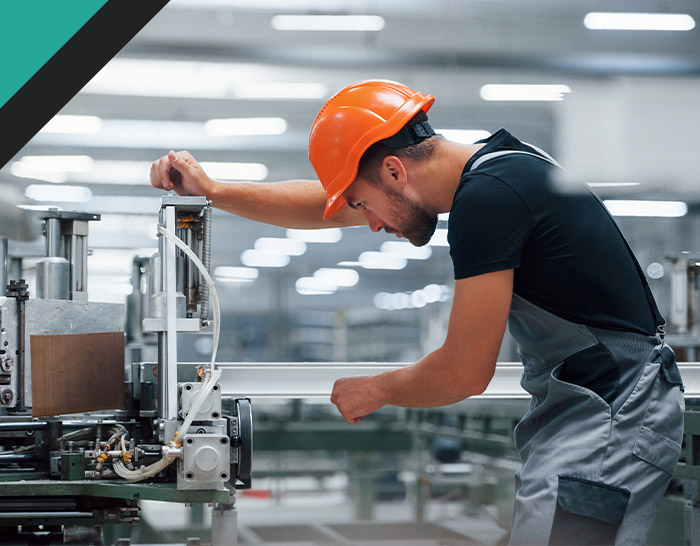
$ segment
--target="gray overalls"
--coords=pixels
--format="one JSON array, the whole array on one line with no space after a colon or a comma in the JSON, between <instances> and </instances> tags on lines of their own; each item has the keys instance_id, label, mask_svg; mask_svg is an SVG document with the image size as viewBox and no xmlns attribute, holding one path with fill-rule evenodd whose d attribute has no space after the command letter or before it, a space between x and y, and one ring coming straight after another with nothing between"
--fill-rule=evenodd
<instances>
[{"instance_id":1,"label":"gray overalls","mask_svg":"<svg viewBox=\"0 0 700 546\"><path fill-rule=\"evenodd\" d=\"M521 385L532 395L530 409L515 429L515 442L522 461L522 468L516 475L516 491L511 544L643 544L657 508L672 476L681 448L684 405L681 380L673 352L664 342L662 329L654 336L593 328L563 319L514 294L509 317L509 331L517 343L524 370ZM618 370L619 380L615 392L599 393L587 386L596 384L597 367ZM525 153L556 164L549 156L516 151L489 153L477 159L472 169L486 161L509 153ZM659 324L663 323L650 292L649 298ZM644 274L636 264L642 279Z\"/></svg>"}]
</instances>

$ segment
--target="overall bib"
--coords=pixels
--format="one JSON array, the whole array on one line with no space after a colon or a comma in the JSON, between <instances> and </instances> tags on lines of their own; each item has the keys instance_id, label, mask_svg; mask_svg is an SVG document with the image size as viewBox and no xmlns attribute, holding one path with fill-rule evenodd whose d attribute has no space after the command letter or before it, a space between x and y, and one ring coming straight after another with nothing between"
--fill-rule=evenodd
<instances>
[{"instance_id":1,"label":"overall bib","mask_svg":"<svg viewBox=\"0 0 700 546\"><path fill-rule=\"evenodd\" d=\"M509 317L509 330L516 342L524 368L521 386L532 395L529 410L514 430L515 443L523 465L516 475L516 491L511 544L643 544L658 506L671 479L681 448L684 407L681 378L672 349L665 344L661 328L655 336L589 327L563 319L514 294ZM519 151L506 151L483 155L471 168L506 154L525 153L557 165L551 157ZM649 301L660 324L664 323L649 291ZM641 279L644 274L635 259Z\"/></svg>"}]
</instances>

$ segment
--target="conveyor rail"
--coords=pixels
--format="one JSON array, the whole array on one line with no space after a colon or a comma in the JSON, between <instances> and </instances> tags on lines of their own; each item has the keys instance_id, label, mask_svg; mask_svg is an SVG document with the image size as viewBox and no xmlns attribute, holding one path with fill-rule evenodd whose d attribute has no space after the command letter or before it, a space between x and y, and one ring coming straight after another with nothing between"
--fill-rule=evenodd
<instances>
[{"instance_id":1,"label":"conveyor rail","mask_svg":"<svg viewBox=\"0 0 700 546\"><path fill-rule=\"evenodd\" d=\"M263 398L329 398L335 379L353 376L372 375L404 367L411 363L349 362L260 362L258 363L218 363L217 365L223 372L220 381L224 395L228 397ZM519 385L524 366L518 362L499 362L492 380L487 389L479 398L508 399L529 398L529 394ZM684 381L686 398L700 398L700 362L686 362L678 364Z\"/></svg>"}]
</instances>

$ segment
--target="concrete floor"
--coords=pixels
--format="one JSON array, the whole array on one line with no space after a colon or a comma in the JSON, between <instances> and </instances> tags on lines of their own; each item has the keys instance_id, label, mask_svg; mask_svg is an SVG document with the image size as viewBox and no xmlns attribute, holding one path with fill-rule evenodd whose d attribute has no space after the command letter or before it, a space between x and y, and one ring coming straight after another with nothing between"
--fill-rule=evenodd
<instances>
[{"instance_id":1,"label":"concrete floor","mask_svg":"<svg viewBox=\"0 0 700 546\"><path fill-rule=\"evenodd\" d=\"M260 498L239 495L236 503L238 512L238 545L243 546L365 546L449 546L479 544L495 545L507 542L507 533L495 522L494 507L484 506L468 509L463 503L430 501L425 505L424 522L415 522L413 505L406 501L382 502L375 504L373 521L359 521L355 519L352 504L342 492L315 493L313 494L286 494L278 497ZM188 507L164 503L142 502L142 516L151 526L162 529L164 534L192 525ZM210 530L211 510L205 507L201 529ZM202 532L202 545L211 539Z\"/></svg>"}]
</instances>

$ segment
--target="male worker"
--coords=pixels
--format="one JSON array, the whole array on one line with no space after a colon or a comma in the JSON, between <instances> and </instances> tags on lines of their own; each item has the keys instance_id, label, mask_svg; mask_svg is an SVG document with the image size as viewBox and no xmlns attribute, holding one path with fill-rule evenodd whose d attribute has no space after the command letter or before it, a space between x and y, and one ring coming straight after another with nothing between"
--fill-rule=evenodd
<instances>
[{"instance_id":1,"label":"male worker","mask_svg":"<svg viewBox=\"0 0 700 546\"><path fill-rule=\"evenodd\" d=\"M344 88L327 102L312 125L308 155L320 181L224 185L211 180L188 152L171 153L152 164L152 185L184 195L206 195L217 207L247 218L287 227L306 228L368 224L373 231L385 230L420 246L428 242L435 229L438 213L450 212L448 241L456 279L449 327L444 345L411 366L376 376L337 380L331 398L347 421L354 424L384 405L426 407L446 405L483 392L492 378L506 323L517 343L525 369L521 385L532 394L531 408L516 428L515 439L523 464L518 476L511 543L518 544L642 544L680 453L684 404L680 377L672 350L663 341L663 322L642 271L616 224L599 199L585 187L564 179L554 159L502 130L475 145L458 145L435 134L425 116L435 99L392 81L363 81ZM171 182L171 171L180 171L182 180Z\"/></svg>"}]
</instances>

